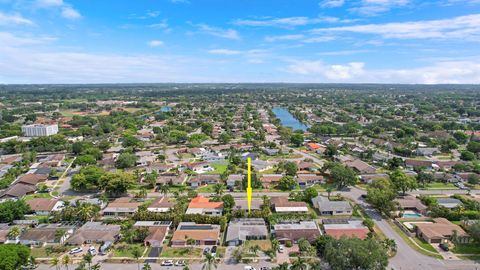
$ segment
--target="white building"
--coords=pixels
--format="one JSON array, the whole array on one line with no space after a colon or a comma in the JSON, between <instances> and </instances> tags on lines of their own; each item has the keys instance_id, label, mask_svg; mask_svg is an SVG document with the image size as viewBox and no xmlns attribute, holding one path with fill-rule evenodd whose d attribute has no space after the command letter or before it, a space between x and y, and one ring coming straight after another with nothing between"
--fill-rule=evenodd
<instances>
[{"instance_id":1,"label":"white building","mask_svg":"<svg viewBox=\"0 0 480 270\"><path fill-rule=\"evenodd\" d=\"M58 125L56 124L52 125L34 124L32 125L23 125L22 127L22 131L25 136L30 137L38 137L49 136L54 135L58 133Z\"/></svg>"}]
</instances>

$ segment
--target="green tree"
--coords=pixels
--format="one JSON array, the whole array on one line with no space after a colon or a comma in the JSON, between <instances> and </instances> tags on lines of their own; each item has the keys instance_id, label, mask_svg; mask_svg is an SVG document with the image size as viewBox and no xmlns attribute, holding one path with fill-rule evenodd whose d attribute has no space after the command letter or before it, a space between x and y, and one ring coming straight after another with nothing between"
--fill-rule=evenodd
<instances>
[{"instance_id":1,"label":"green tree","mask_svg":"<svg viewBox=\"0 0 480 270\"><path fill-rule=\"evenodd\" d=\"M293 177L288 175L286 175L281 178L278 185L278 188L285 191L286 190L290 190L294 189L297 184L297 183Z\"/></svg>"},{"instance_id":2,"label":"green tree","mask_svg":"<svg viewBox=\"0 0 480 270\"><path fill-rule=\"evenodd\" d=\"M463 160L467 161L471 161L475 159L475 154L473 152L467 151L462 151L461 154L460 158Z\"/></svg>"},{"instance_id":3,"label":"green tree","mask_svg":"<svg viewBox=\"0 0 480 270\"><path fill-rule=\"evenodd\" d=\"M116 167L120 169L130 168L135 166L137 160L137 156L134 154L127 152L125 152L120 154L115 162Z\"/></svg>"},{"instance_id":4,"label":"green tree","mask_svg":"<svg viewBox=\"0 0 480 270\"><path fill-rule=\"evenodd\" d=\"M68 270L69 266L72 262L72 261L69 255L65 255L64 257L63 255L62 262L62 263L66 268Z\"/></svg>"},{"instance_id":5,"label":"green tree","mask_svg":"<svg viewBox=\"0 0 480 270\"><path fill-rule=\"evenodd\" d=\"M391 215L391 212L396 210L396 205L394 201L395 197L396 197L396 193L395 189L392 184L388 179L381 178L375 181L367 187L367 202L371 204L373 208L374 208L384 215L389 216Z\"/></svg>"},{"instance_id":6,"label":"green tree","mask_svg":"<svg viewBox=\"0 0 480 270\"><path fill-rule=\"evenodd\" d=\"M283 168L284 168L286 174L290 176L295 176L298 170L298 165L294 162L287 162L283 164Z\"/></svg>"},{"instance_id":7,"label":"green tree","mask_svg":"<svg viewBox=\"0 0 480 270\"><path fill-rule=\"evenodd\" d=\"M53 268L54 266L56 270L59 270L60 262L59 258L55 257L50 260L50 264Z\"/></svg>"},{"instance_id":8,"label":"green tree","mask_svg":"<svg viewBox=\"0 0 480 270\"><path fill-rule=\"evenodd\" d=\"M30 211L30 207L22 200L12 201L14 200L8 200L0 204L0 222L3 223L9 223L15 220L19 219L23 219L24 215Z\"/></svg>"},{"instance_id":9,"label":"green tree","mask_svg":"<svg viewBox=\"0 0 480 270\"><path fill-rule=\"evenodd\" d=\"M339 189L349 186L355 185L355 184L357 180L357 176L353 169L344 166L340 164L337 164L330 168L330 175L334 185Z\"/></svg>"},{"instance_id":10,"label":"green tree","mask_svg":"<svg viewBox=\"0 0 480 270\"><path fill-rule=\"evenodd\" d=\"M121 195L126 193L130 185L134 183L133 176L130 174L123 172L116 172L114 173L107 173L99 179L99 186L108 194L114 197Z\"/></svg>"},{"instance_id":11,"label":"green tree","mask_svg":"<svg viewBox=\"0 0 480 270\"><path fill-rule=\"evenodd\" d=\"M139 259L142 255L142 251L138 246L134 246L131 250L132 255L134 259L138 262L137 263L138 270L140 270L140 264Z\"/></svg>"},{"instance_id":12,"label":"green tree","mask_svg":"<svg viewBox=\"0 0 480 270\"><path fill-rule=\"evenodd\" d=\"M216 258L209 253L207 253L204 258L203 261L203 263L202 270L209 270L216 269L217 267L217 262Z\"/></svg>"},{"instance_id":13,"label":"green tree","mask_svg":"<svg viewBox=\"0 0 480 270\"><path fill-rule=\"evenodd\" d=\"M299 133L293 133L291 137L290 138L290 142L297 147L303 146L304 138L303 134Z\"/></svg>"},{"instance_id":14,"label":"green tree","mask_svg":"<svg viewBox=\"0 0 480 270\"><path fill-rule=\"evenodd\" d=\"M414 190L417 186L417 184L414 178L405 174L403 171L396 169L398 170L396 170L389 174L391 181L393 185L397 191L401 191L403 195L405 195L407 191Z\"/></svg>"},{"instance_id":15,"label":"green tree","mask_svg":"<svg viewBox=\"0 0 480 270\"><path fill-rule=\"evenodd\" d=\"M26 265L30 260L30 248L26 246L22 245L10 244L4 244L0 246L0 270L14 270L21 269L21 266Z\"/></svg>"}]
</instances>

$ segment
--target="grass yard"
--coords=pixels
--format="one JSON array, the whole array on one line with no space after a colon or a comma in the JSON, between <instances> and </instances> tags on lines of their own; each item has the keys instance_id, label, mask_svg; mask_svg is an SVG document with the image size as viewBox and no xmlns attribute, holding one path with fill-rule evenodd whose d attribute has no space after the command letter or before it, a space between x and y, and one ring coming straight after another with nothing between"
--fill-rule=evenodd
<instances>
[{"instance_id":1,"label":"grass yard","mask_svg":"<svg viewBox=\"0 0 480 270\"><path fill-rule=\"evenodd\" d=\"M27 201L37 198L44 198L49 199L53 197L47 192L48 193L36 193L28 195L27 194L24 198L26 202Z\"/></svg>"},{"instance_id":2,"label":"grass yard","mask_svg":"<svg viewBox=\"0 0 480 270\"><path fill-rule=\"evenodd\" d=\"M435 253L437 253L439 252L427 242L422 239L418 238L419 237L414 237L413 240L420 246L425 249Z\"/></svg>"},{"instance_id":3,"label":"grass yard","mask_svg":"<svg viewBox=\"0 0 480 270\"><path fill-rule=\"evenodd\" d=\"M143 254L145 247L143 244L121 244L116 246L115 246L113 250L114 257L128 257L133 258L133 256L131 250L136 246L140 248Z\"/></svg>"},{"instance_id":4,"label":"grass yard","mask_svg":"<svg viewBox=\"0 0 480 270\"><path fill-rule=\"evenodd\" d=\"M44 258L55 257L59 257L64 252L58 252L48 253L46 247L34 247L36 248L31 248L31 256L35 257L36 258ZM66 250L68 250L67 248Z\"/></svg>"},{"instance_id":5,"label":"grass yard","mask_svg":"<svg viewBox=\"0 0 480 270\"><path fill-rule=\"evenodd\" d=\"M216 192L214 190L214 185L208 185L200 187L196 190L196 191L200 193L212 193Z\"/></svg>"},{"instance_id":6,"label":"grass yard","mask_svg":"<svg viewBox=\"0 0 480 270\"><path fill-rule=\"evenodd\" d=\"M449 183L433 182L435 183L430 183L426 185L424 189L458 189L454 184L450 183Z\"/></svg>"},{"instance_id":7,"label":"grass yard","mask_svg":"<svg viewBox=\"0 0 480 270\"><path fill-rule=\"evenodd\" d=\"M214 168L214 171L208 172L205 174L220 174L224 173L227 169L228 164L224 163L225 164L210 164L210 166Z\"/></svg>"},{"instance_id":8,"label":"grass yard","mask_svg":"<svg viewBox=\"0 0 480 270\"><path fill-rule=\"evenodd\" d=\"M202 249L200 248L179 248L169 247L165 246L165 248L164 246L160 255L161 258L198 258L202 256Z\"/></svg>"},{"instance_id":9,"label":"grass yard","mask_svg":"<svg viewBox=\"0 0 480 270\"><path fill-rule=\"evenodd\" d=\"M479 254L480 257L480 245L476 244L457 244L452 250L452 252L460 254Z\"/></svg>"},{"instance_id":10,"label":"grass yard","mask_svg":"<svg viewBox=\"0 0 480 270\"><path fill-rule=\"evenodd\" d=\"M248 249L256 245L258 245L262 251L267 251L271 249L272 247L271 241L269 240L249 240L244 243L244 247L247 249Z\"/></svg>"},{"instance_id":11,"label":"grass yard","mask_svg":"<svg viewBox=\"0 0 480 270\"><path fill-rule=\"evenodd\" d=\"M477 255L473 256L458 256L460 259L465 260L480 261L480 255Z\"/></svg>"}]
</instances>

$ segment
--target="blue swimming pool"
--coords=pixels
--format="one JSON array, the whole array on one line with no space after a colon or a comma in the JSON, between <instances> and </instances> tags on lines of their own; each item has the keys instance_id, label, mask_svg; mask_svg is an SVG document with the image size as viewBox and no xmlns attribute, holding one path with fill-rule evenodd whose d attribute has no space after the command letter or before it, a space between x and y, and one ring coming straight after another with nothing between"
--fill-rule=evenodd
<instances>
[{"instance_id":1,"label":"blue swimming pool","mask_svg":"<svg viewBox=\"0 0 480 270\"><path fill-rule=\"evenodd\" d=\"M415 218L422 217L422 215L417 213L404 213L402 217L407 218Z\"/></svg>"}]
</instances>

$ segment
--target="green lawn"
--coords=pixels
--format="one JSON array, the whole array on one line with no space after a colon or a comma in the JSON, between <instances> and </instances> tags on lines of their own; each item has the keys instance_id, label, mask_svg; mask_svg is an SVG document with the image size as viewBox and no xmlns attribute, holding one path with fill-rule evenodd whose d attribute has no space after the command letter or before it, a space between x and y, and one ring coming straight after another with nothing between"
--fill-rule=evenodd
<instances>
[{"instance_id":1,"label":"green lawn","mask_svg":"<svg viewBox=\"0 0 480 270\"><path fill-rule=\"evenodd\" d=\"M212 167L216 170L209 172L205 173L208 174L220 174L224 173L227 169L228 164L224 163L226 164L211 164L211 168Z\"/></svg>"},{"instance_id":2,"label":"green lawn","mask_svg":"<svg viewBox=\"0 0 480 270\"><path fill-rule=\"evenodd\" d=\"M37 198L45 198L49 199L53 197L47 192L48 193L36 193L28 195L27 195L23 198L27 201Z\"/></svg>"},{"instance_id":3,"label":"green lawn","mask_svg":"<svg viewBox=\"0 0 480 270\"><path fill-rule=\"evenodd\" d=\"M133 247L137 246L142 250L142 254L145 248L146 247L142 244L127 244L123 243L114 247L113 251L114 257L129 257L133 258L132 252L131 251Z\"/></svg>"},{"instance_id":4,"label":"green lawn","mask_svg":"<svg viewBox=\"0 0 480 270\"><path fill-rule=\"evenodd\" d=\"M244 243L244 247L247 249L251 248L253 246L258 245L262 251L267 251L271 249L272 247L271 241L269 240L249 240Z\"/></svg>"},{"instance_id":5,"label":"green lawn","mask_svg":"<svg viewBox=\"0 0 480 270\"><path fill-rule=\"evenodd\" d=\"M425 186L425 189L458 189L454 184L450 183L449 183L433 182L435 183L430 183Z\"/></svg>"},{"instance_id":6,"label":"green lawn","mask_svg":"<svg viewBox=\"0 0 480 270\"><path fill-rule=\"evenodd\" d=\"M417 238L419 237L414 237L413 240L420 246L425 249L435 253L437 253L439 252L427 242L422 239Z\"/></svg>"},{"instance_id":7,"label":"green lawn","mask_svg":"<svg viewBox=\"0 0 480 270\"><path fill-rule=\"evenodd\" d=\"M457 244L452 250L452 252L460 254L480 254L480 245L476 244Z\"/></svg>"},{"instance_id":8,"label":"green lawn","mask_svg":"<svg viewBox=\"0 0 480 270\"><path fill-rule=\"evenodd\" d=\"M207 185L205 186L199 187L197 190L197 192L202 193L212 193L216 192L214 190L214 185Z\"/></svg>"},{"instance_id":9,"label":"green lawn","mask_svg":"<svg viewBox=\"0 0 480 270\"><path fill-rule=\"evenodd\" d=\"M458 256L459 258L463 260L467 260L480 261L480 255L476 255L474 256Z\"/></svg>"},{"instance_id":10,"label":"green lawn","mask_svg":"<svg viewBox=\"0 0 480 270\"><path fill-rule=\"evenodd\" d=\"M160 257L165 258L197 258L202 256L202 249L200 248L181 248L167 247L163 247Z\"/></svg>"}]
</instances>

